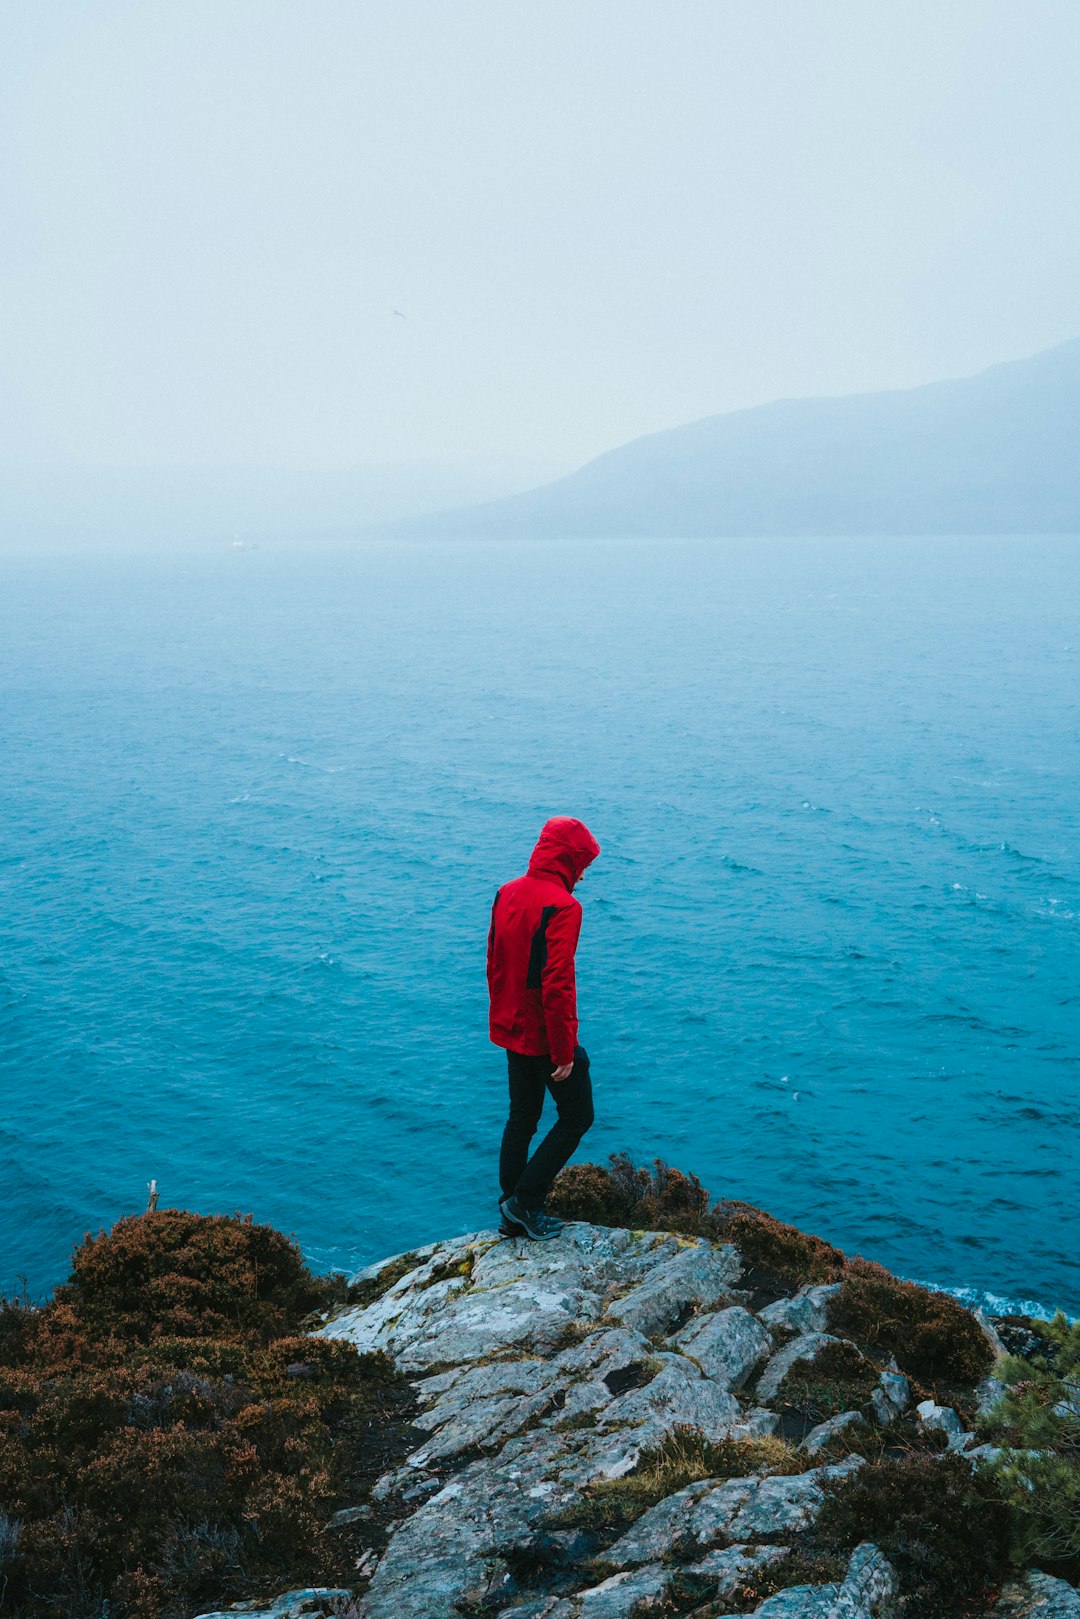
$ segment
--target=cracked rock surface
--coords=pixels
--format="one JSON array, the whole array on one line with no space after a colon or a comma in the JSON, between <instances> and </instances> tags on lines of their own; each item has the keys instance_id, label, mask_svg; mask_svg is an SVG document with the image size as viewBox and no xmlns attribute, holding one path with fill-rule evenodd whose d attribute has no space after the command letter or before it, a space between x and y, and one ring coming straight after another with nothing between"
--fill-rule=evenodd
<instances>
[{"instance_id":1,"label":"cracked rock surface","mask_svg":"<svg viewBox=\"0 0 1080 1619\"><path fill-rule=\"evenodd\" d=\"M690 1578L710 1619L754 1571L779 1562L821 1508L824 1484L865 1464L857 1455L827 1460L773 1440L753 1453L767 1458L745 1477L704 1479L678 1489L605 1534L574 1512L635 1470L644 1453L689 1430L700 1444L773 1435L781 1420L769 1407L786 1369L832 1340L824 1330L833 1286L804 1288L755 1312L736 1249L703 1239L569 1223L555 1242L530 1243L483 1233L430 1246L364 1271L352 1284L366 1302L341 1309L320 1331L364 1350L384 1350L412 1379L418 1400L416 1449L373 1492L390 1521L389 1536L356 1611L366 1619L634 1619L667 1600L676 1580ZM837 1619L886 1619L896 1579L877 1547L858 1547L842 1583L781 1591L758 1606L762 1616L834 1614Z\"/></svg>"}]
</instances>

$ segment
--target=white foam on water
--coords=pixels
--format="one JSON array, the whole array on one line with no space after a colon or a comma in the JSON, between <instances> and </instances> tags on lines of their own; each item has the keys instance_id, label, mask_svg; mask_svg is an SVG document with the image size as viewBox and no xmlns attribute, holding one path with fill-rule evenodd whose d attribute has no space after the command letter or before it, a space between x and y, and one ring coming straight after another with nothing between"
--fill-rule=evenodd
<instances>
[{"instance_id":1,"label":"white foam on water","mask_svg":"<svg viewBox=\"0 0 1080 1619\"><path fill-rule=\"evenodd\" d=\"M970 1310L982 1310L989 1318L1010 1315L1022 1315L1038 1320L1051 1320L1056 1314L1065 1314L1070 1323L1078 1320L1057 1307L1052 1307L1034 1300L1012 1298L986 1290L967 1287L951 1287L920 1280L916 1285L953 1297Z\"/></svg>"}]
</instances>

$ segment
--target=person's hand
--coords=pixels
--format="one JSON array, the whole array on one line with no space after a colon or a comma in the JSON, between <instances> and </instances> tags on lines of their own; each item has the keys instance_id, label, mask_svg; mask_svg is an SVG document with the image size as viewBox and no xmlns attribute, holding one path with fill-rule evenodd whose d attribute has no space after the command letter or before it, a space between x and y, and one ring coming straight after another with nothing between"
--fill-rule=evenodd
<instances>
[{"instance_id":1,"label":"person's hand","mask_svg":"<svg viewBox=\"0 0 1080 1619\"><path fill-rule=\"evenodd\" d=\"M571 1062L556 1067L553 1071L551 1076L552 1082L560 1082L566 1079L571 1075L574 1064Z\"/></svg>"}]
</instances>

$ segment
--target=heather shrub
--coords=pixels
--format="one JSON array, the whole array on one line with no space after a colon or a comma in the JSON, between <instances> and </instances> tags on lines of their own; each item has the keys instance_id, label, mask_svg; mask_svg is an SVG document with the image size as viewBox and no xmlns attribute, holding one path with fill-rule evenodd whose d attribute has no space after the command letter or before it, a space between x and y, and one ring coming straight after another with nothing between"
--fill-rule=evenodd
<instances>
[{"instance_id":1,"label":"heather shrub","mask_svg":"<svg viewBox=\"0 0 1080 1619\"><path fill-rule=\"evenodd\" d=\"M608 1170L596 1163L569 1164L557 1177L547 1204L563 1218L605 1226L634 1228L633 1216L633 1202L616 1183Z\"/></svg>"},{"instance_id":2,"label":"heather shrub","mask_svg":"<svg viewBox=\"0 0 1080 1619\"><path fill-rule=\"evenodd\" d=\"M69 1619L99 1619L105 1609L128 1619L174 1619L288 1585L347 1583L354 1562L324 1526L345 1492L351 1505L362 1495L370 1469L366 1456L386 1412L403 1404L398 1381L384 1356L360 1356L348 1344L304 1336L297 1330L324 1292L287 1239L250 1221L163 1211L119 1223L114 1233L87 1239L76 1252L72 1277L41 1310L10 1303L0 1326L0 1495L9 1528L1 1576L11 1611L31 1619L62 1613Z\"/></svg>"},{"instance_id":3,"label":"heather shrub","mask_svg":"<svg viewBox=\"0 0 1080 1619\"><path fill-rule=\"evenodd\" d=\"M977 1610L1008 1568L1009 1521L1007 1509L993 1483L973 1471L964 1457L912 1454L900 1458L885 1459L825 1485L825 1501L816 1526L816 1538L828 1548L852 1550L862 1540L872 1540L886 1555L899 1574L907 1619L950 1619Z\"/></svg>"},{"instance_id":4,"label":"heather shrub","mask_svg":"<svg viewBox=\"0 0 1080 1619\"><path fill-rule=\"evenodd\" d=\"M637 1227L679 1231L688 1234L706 1234L710 1223L709 1195L697 1177L669 1166L660 1159L654 1160L652 1169L636 1168L626 1154L612 1157L610 1175L616 1188L634 1208Z\"/></svg>"},{"instance_id":5,"label":"heather shrub","mask_svg":"<svg viewBox=\"0 0 1080 1619\"><path fill-rule=\"evenodd\" d=\"M708 1193L696 1177L671 1168L658 1158L651 1169L635 1167L627 1154L612 1155L609 1169L595 1164L573 1165L562 1171L555 1182L551 1202L562 1217L639 1230L667 1230L689 1235L709 1235L710 1213Z\"/></svg>"},{"instance_id":6,"label":"heather shrub","mask_svg":"<svg viewBox=\"0 0 1080 1619\"><path fill-rule=\"evenodd\" d=\"M743 1202L731 1200L711 1204L709 1194L697 1177L672 1168L658 1158L651 1169L635 1167L626 1154L612 1155L609 1169L595 1164L571 1165L556 1178L550 1201L551 1208L564 1218L633 1229L658 1230L734 1243L749 1266L766 1270L793 1287L802 1282L829 1280L838 1275L844 1263L843 1253L816 1237L802 1232Z\"/></svg>"},{"instance_id":7,"label":"heather shrub","mask_svg":"<svg viewBox=\"0 0 1080 1619\"><path fill-rule=\"evenodd\" d=\"M16 1299L0 1297L0 1366L12 1364L24 1354L33 1317L26 1301L21 1302Z\"/></svg>"},{"instance_id":8,"label":"heather shrub","mask_svg":"<svg viewBox=\"0 0 1080 1619\"><path fill-rule=\"evenodd\" d=\"M857 1410L867 1404L878 1381L878 1370L850 1344L839 1342L824 1345L811 1360L797 1360L780 1383L778 1394L784 1404L794 1408L815 1424L846 1411Z\"/></svg>"},{"instance_id":9,"label":"heather shrub","mask_svg":"<svg viewBox=\"0 0 1080 1619\"><path fill-rule=\"evenodd\" d=\"M897 1279L880 1265L855 1257L846 1263L841 1292L829 1302L829 1329L893 1355L903 1370L924 1383L974 1384L988 1372L994 1361L994 1351L974 1316L953 1298Z\"/></svg>"},{"instance_id":10,"label":"heather shrub","mask_svg":"<svg viewBox=\"0 0 1080 1619\"><path fill-rule=\"evenodd\" d=\"M844 1263L842 1252L818 1237L801 1231L748 1204L738 1201L725 1201L716 1205L713 1212L715 1235L737 1247L749 1267L772 1273L793 1287L803 1284L827 1282L836 1279Z\"/></svg>"},{"instance_id":11,"label":"heather shrub","mask_svg":"<svg viewBox=\"0 0 1080 1619\"><path fill-rule=\"evenodd\" d=\"M203 1216L182 1210L162 1210L118 1221L110 1232L86 1237L74 1253L71 1279L57 1291L57 1301L72 1303L85 1326L140 1341L159 1334L180 1337L226 1336L235 1331L268 1339L283 1332L324 1303L328 1288L305 1268L297 1244L269 1226L255 1224L250 1217Z\"/></svg>"}]
</instances>

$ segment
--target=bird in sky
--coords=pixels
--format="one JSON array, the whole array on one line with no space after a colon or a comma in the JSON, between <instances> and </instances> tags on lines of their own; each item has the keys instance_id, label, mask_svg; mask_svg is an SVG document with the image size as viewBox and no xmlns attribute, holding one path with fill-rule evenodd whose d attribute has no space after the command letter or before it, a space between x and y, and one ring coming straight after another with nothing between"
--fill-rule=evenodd
<instances>
[{"instance_id":1,"label":"bird in sky","mask_svg":"<svg viewBox=\"0 0 1080 1619\"><path fill-rule=\"evenodd\" d=\"M403 312L396 308L393 308L393 314L397 317L403 319L403 320L407 318Z\"/></svg>"}]
</instances>

